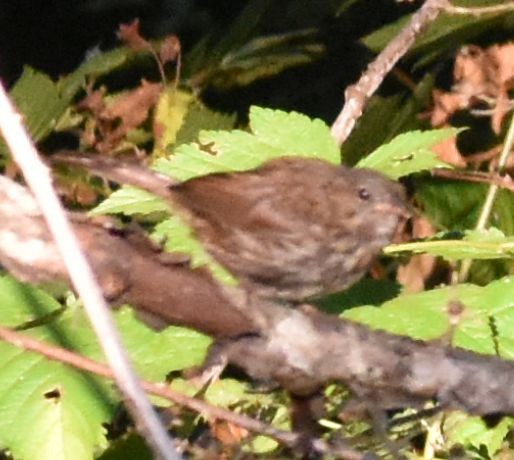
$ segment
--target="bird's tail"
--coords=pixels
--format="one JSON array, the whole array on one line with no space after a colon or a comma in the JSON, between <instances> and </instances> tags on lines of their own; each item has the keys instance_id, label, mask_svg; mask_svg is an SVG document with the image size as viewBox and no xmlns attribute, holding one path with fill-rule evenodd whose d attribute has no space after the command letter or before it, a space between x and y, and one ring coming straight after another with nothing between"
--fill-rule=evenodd
<instances>
[{"instance_id":1,"label":"bird's tail","mask_svg":"<svg viewBox=\"0 0 514 460\"><path fill-rule=\"evenodd\" d=\"M178 181L145 167L140 164L133 161L123 161L103 155L95 155L85 156L75 151L69 151L61 151L46 158L49 163L53 165L64 165L82 168L93 174L114 182L121 184L126 184L141 188L163 198L172 199L170 188L179 183Z\"/></svg>"}]
</instances>

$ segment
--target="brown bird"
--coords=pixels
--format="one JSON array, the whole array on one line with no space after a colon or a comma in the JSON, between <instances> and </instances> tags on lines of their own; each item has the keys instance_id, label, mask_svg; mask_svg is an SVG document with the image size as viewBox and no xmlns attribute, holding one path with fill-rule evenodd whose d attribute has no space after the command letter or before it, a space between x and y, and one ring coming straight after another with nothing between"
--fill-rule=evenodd
<instances>
[{"instance_id":1,"label":"brown bird","mask_svg":"<svg viewBox=\"0 0 514 460\"><path fill-rule=\"evenodd\" d=\"M318 159L297 157L284 157L272 160L252 171L213 174L178 183L167 177L133 164L121 163L105 157L74 157L58 155L55 160L83 166L108 179L141 187L172 202L172 207L186 217L207 250L246 285L262 297L298 302L344 289L362 277L382 248L391 242L399 225L409 215L403 187L374 171L336 166Z\"/></svg>"}]
</instances>

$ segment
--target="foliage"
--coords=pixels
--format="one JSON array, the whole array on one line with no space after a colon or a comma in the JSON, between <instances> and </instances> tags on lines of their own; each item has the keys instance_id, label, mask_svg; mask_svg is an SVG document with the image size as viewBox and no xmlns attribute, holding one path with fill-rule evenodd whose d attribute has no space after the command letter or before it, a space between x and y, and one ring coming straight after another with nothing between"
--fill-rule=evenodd
<instances>
[{"instance_id":1,"label":"foliage","mask_svg":"<svg viewBox=\"0 0 514 460\"><path fill-rule=\"evenodd\" d=\"M298 79L291 91L302 97L307 87L327 88L330 75L318 71L337 36L332 29L329 42L322 40L321 25L355 21L355 11L367 6L364 0L321 2L327 17L301 23L301 27L273 31L265 27L276 7L304 11L306 1L277 2L250 0L221 37L211 32L182 52L180 66L176 55L168 61L162 58L165 39L146 43L143 50L131 44L98 54L58 81L28 65L10 92L35 140L49 153L71 137L79 150L123 155L127 151L145 152L155 170L181 181L208 174L252 170L273 157L299 155L375 169L396 180L401 179L412 192L414 207L434 229L434 234L385 248L380 272L389 273L387 279L367 278L346 292L318 300L319 307L373 327L423 340L438 339L457 347L510 359L514 356L512 276L514 237L514 200L511 192L503 189L495 200L488 230L475 229L488 185L435 179L426 173L434 168L462 167L468 156L502 142L504 131L492 132L486 120L464 132L460 113L448 119L454 125L430 130L427 114L449 53L472 38L487 43L491 32L512 31L512 12L478 17L443 15L415 45L403 65L411 73L409 87L389 85L384 93L373 98L348 141L339 149L330 134L329 120L284 109L279 102L255 97L235 113L233 91L253 90L271 77ZM106 425L112 430L119 401L110 383L0 341L0 446L16 458L44 459L49 458L146 458L147 448L130 429L114 440L107 436ZM7 275L0 279L1 325L21 329L29 336L63 346L100 361L102 355L76 298L56 299L45 290L17 282ZM192 266L207 265L224 284L236 283L231 274L213 260L178 215L156 196L126 185L105 196L105 190L89 179L66 172L67 198L83 206L85 201L72 194L78 184L91 192L99 203L89 214L116 214L142 222L152 237L170 251L190 254ZM116 312L116 320L140 376L162 382L170 373L201 364L211 340L195 332L174 326L157 333L143 325L126 306ZM477 458L492 458L513 447L507 435L513 424L509 417L492 427L479 418L451 412L439 426L444 435L443 456L457 443ZM241 379L224 378L204 391L206 399L214 403L253 415L281 427L288 427L287 403L280 391L258 395ZM227 458L247 452L281 455L275 443L262 437L252 438L240 433L232 445L220 434L218 439ZM177 408L177 435L194 443L193 436L206 427L217 433L231 430ZM420 275L425 290L410 294L398 275L401 270L415 272L412 263L419 255L432 258L434 268L429 276ZM358 39L373 52L384 48L408 18L404 15ZM357 425L342 423L331 412L321 425L333 436L357 430ZM459 270L461 261L474 259L468 282L444 286ZM480 145L480 149L461 148L457 162L440 145L458 137L457 144ZM172 386L192 395L201 390L172 374ZM328 407L335 407L342 390L335 386L327 390ZM299 65L315 70L307 85L297 78ZM155 82L155 68L161 65L169 81ZM212 94L221 94L227 104L213 104ZM450 305L460 305L458 318L451 317ZM404 449L411 459L417 457L413 446ZM139 30L131 24L132 38L139 39ZM6 147L0 144L0 154L6 164ZM490 4L487 0L476 0L473 5ZM484 159L483 170L494 164ZM124 78L133 71L137 79Z\"/></svg>"},{"instance_id":2,"label":"foliage","mask_svg":"<svg viewBox=\"0 0 514 460\"><path fill-rule=\"evenodd\" d=\"M103 424L109 422L118 403L111 384L103 379L77 371L70 367L47 359L41 355L2 342L0 344L2 360L0 367L2 418L0 422L0 445L9 448L15 458L89 459L95 450L107 447L106 432ZM30 327L25 333L31 337L69 348L96 360L103 361L102 355L83 311L76 300L69 298L65 309L45 292L15 281L7 276L0 278L0 295L2 299L2 326L27 328L37 320L36 326ZM124 342L140 375L146 379L161 380L171 371L200 363L205 354L210 339L195 332L173 327L159 333L150 330L135 318L131 310L124 308L116 313L116 322L122 332ZM160 359L161 350L166 350L167 360ZM26 441L25 433L30 430L31 443Z\"/></svg>"}]
</instances>

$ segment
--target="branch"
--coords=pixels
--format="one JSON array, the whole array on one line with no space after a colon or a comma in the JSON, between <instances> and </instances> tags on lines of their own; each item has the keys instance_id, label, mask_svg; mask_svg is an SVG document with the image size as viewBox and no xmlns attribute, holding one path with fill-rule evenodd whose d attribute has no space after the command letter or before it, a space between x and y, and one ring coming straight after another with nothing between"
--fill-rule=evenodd
<instances>
[{"instance_id":1,"label":"branch","mask_svg":"<svg viewBox=\"0 0 514 460\"><path fill-rule=\"evenodd\" d=\"M384 49L368 67L357 83L348 87L345 91L345 105L333 124L331 131L339 146L343 144L350 134L357 120L362 114L367 103L392 68L407 52L421 33L425 30L427 26L437 18L440 13L446 9L448 5L447 0L426 0L423 6L412 17L409 23Z\"/></svg>"},{"instance_id":2,"label":"branch","mask_svg":"<svg viewBox=\"0 0 514 460\"><path fill-rule=\"evenodd\" d=\"M489 6L479 7L465 7L455 6L451 4L448 4L445 9L449 14L473 15L478 16L486 14L496 14L505 12L514 11L514 2L507 2L509 3Z\"/></svg>"},{"instance_id":3,"label":"branch","mask_svg":"<svg viewBox=\"0 0 514 460\"><path fill-rule=\"evenodd\" d=\"M218 286L206 272L168 264L142 235L124 234L83 220L74 222L74 228L95 270L106 295L115 302L131 303L138 312L150 313L162 323L188 325L218 338L212 353L219 352L230 362L259 380L277 382L292 393L299 396L312 394L330 382L338 381L346 384L357 396L375 407L389 408L417 405L431 399L448 408L455 408L478 414L501 413L514 414L514 395L510 389L510 382L514 381L514 362L452 349L435 342L425 343L378 331L322 313L311 307L292 309L280 304L253 299L250 295L237 295ZM26 190L4 177L0 184L0 262L29 281L35 269L41 279L45 270L48 279L63 271L49 265L56 250L40 217L31 215ZM32 248L39 233L40 255L48 258L39 260ZM7 207L6 202L24 197L21 204ZM7 236L16 234L16 248ZM9 194L3 191L7 182ZM33 256L28 265L27 254ZM127 269L127 259L132 262Z\"/></svg>"},{"instance_id":4,"label":"branch","mask_svg":"<svg viewBox=\"0 0 514 460\"><path fill-rule=\"evenodd\" d=\"M147 393L164 398L183 407L190 409L212 419L224 420L254 433L271 437L282 444L292 449L299 449L303 441L301 434L277 429L270 425L254 419L214 406L203 401L177 392L162 384L158 384L144 380L139 380L140 385ZM81 355L75 353L61 347L53 346L7 328L0 326L0 339L22 349L35 352L46 357L51 360L66 364L80 370L86 371L114 381L113 372L108 366ZM330 455L350 459L362 459L364 455L342 446L332 446L322 440L313 440L312 447L320 454Z\"/></svg>"},{"instance_id":5,"label":"branch","mask_svg":"<svg viewBox=\"0 0 514 460\"><path fill-rule=\"evenodd\" d=\"M2 85L0 85L0 130L33 193L42 212L74 286L82 299L86 310L106 357L116 376L116 382L137 425L146 438L158 457L167 460L179 459L174 449L173 444L145 396L130 365L100 289L75 237L71 226L53 188L48 168L41 162L35 148L21 122L22 118L14 109Z\"/></svg>"},{"instance_id":6,"label":"branch","mask_svg":"<svg viewBox=\"0 0 514 460\"><path fill-rule=\"evenodd\" d=\"M514 192L514 182L511 176L507 174L505 175L501 175L497 173L489 173L477 171L455 170L440 168L436 168L431 171L432 176L449 179L471 182L488 184Z\"/></svg>"}]
</instances>

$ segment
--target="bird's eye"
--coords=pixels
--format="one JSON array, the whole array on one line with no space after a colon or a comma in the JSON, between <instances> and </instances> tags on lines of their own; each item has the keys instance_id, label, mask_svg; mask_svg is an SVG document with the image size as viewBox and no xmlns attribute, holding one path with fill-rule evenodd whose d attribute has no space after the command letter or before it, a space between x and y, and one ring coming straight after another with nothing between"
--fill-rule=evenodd
<instances>
[{"instance_id":1,"label":"bird's eye","mask_svg":"<svg viewBox=\"0 0 514 460\"><path fill-rule=\"evenodd\" d=\"M358 195L361 200L369 200L371 197L371 195L369 191L365 188L360 188L358 191Z\"/></svg>"}]
</instances>

